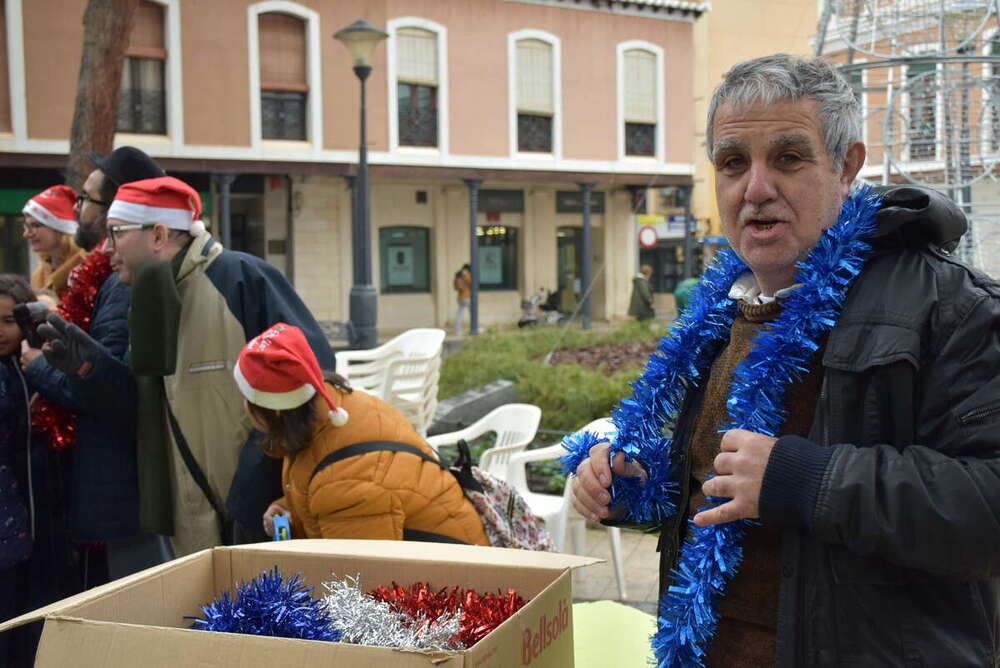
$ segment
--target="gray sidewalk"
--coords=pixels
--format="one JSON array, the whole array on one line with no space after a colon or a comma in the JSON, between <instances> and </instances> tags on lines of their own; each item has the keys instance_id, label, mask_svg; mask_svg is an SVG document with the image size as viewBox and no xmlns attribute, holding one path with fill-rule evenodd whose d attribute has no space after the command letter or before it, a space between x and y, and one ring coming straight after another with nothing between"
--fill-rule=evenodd
<instances>
[{"instance_id":1,"label":"gray sidewalk","mask_svg":"<svg viewBox=\"0 0 1000 668\"><path fill-rule=\"evenodd\" d=\"M622 529L621 533L626 585L626 603L654 615L658 596L659 555L656 551L657 536ZM619 600L617 585L611 554L607 528L588 525L586 533L586 544L585 555L605 559L605 562L579 569L573 574L573 595L575 601L604 600Z\"/></svg>"}]
</instances>

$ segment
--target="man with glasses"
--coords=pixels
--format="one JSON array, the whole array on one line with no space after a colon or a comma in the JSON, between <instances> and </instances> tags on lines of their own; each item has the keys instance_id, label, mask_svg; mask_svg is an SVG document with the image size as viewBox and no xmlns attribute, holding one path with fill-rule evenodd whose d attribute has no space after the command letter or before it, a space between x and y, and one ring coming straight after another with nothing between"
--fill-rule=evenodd
<instances>
[{"instance_id":1,"label":"man with glasses","mask_svg":"<svg viewBox=\"0 0 1000 668\"><path fill-rule=\"evenodd\" d=\"M259 529L261 516L274 498L280 497L280 461L264 455L243 410L244 401L230 375L234 364L246 342L280 321L301 327L323 368L332 370L335 359L318 324L281 272L257 257L222 248L204 228L199 193L177 178L163 177L132 183L120 188L107 214L108 242L104 248L121 280L132 287L132 304L129 316L130 353L128 362L137 384L139 411L137 447L142 529L171 537L171 546L178 556L230 541L267 540ZM39 331L53 340L52 360L66 368L108 378L122 374L123 363L107 355L79 329L50 318L51 326L42 326Z\"/></svg>"},{"instance_id":2,"label":"man with glasses","mask_svg":"<svg viewBox=\"0 0 1000 668\"><path fill-rule=\"evenodd\" d=\"M106 236L106 224L107 212L120 185L140 180L165 176L164 172L145 152L130 146L123 146L106 156L92 151L87 154L97 167L87 178L78 194L77 205L78 218L80 224L76 238L77 245L89 251L95 248Z\"/></svg>"},{"instance_id":3,"label":"man with glasses","mask_svg":"<svg viewBox=\"0 0 1000 668\"><path fill-rule=\"evenodd\" d=\"M73 412L65 418L75 426L75 436L69 448L72 452L72 467L69 475L64 534L67 530L79 556L77 591L152 565L161 558L147 537L140 536L138 488L135 453L136 412L135 384L129 373L115 380L62 364L52 364L42 350L25 347L22 352L22 366L31 389L49 401ZM101 352L118 361L125 359L129 336L127 318L130 302L130 289L113 271L102 248L107 234L106 222L109 205L121 185L143 179L161 176L165 173L147 154L133 147L121 147L107 155L88 153L96 167L87 178L74 203L78 224L75 242L89 252L62 302L75 305L66 314L70 322L84 329ZM94 544L107 549L93 549Z\"/></svg>"}]
</instances>

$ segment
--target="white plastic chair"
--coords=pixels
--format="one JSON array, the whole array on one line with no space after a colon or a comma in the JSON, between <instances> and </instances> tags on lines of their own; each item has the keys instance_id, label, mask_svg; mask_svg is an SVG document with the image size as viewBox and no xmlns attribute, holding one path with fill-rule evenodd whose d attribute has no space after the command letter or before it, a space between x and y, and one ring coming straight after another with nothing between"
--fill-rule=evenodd
<instances>
[{"instance_id":1,"label":"white plastic chair","mask_svg":"<svg viewBox=\"0 0 1000 668\"><path fill-rule=\"evenodd\" d=\"M533 441L539 425L541 416L541 409L535 405L514 403L500 406L473 424L459 431L429 437L427 441L436 451L440 446L456 444L460 440L470 441L490 432L496 432L496 440L493 446L481 455L479 463L480 468L501 478L506 477L508 460L513 454L523 451Z\"/></svg>"},{"instance_id":2,"label":"white plastic chair","mask_svg":"<svg viewBox=\"0 0 1000 668\"><path fill-rule=\"evenodd\" d=\"M543 448L524 451L510 456L505 479L518 490L534 513L544 520L558 551L565 551L567 534L571 537L572 553L581 554L585 551L586 520L572 507L572 478L568 479L562 496L532 492L528 489L525 470L525 465L530 462L557 460L567 453L561 443ZM617 527L606 527L610 544L620 600L626 600L626 588L621 541L621 530ZM580 431L590 431L609 436L616 433L616 428L609 419L603 418L589 423Z\"/></svg>"},{"instance_id":3,"label":"white plastic chair","mask_svg":"<svg viewBox=\"0 0 1000 668\"><path fill-rule=\"evenodd\" d=\"M431 357L394 359L386 365L384 387L382 399L401 410L411 423L421 435L425 435L436 413L438 402L437 397L441 363L440 354Z\"/></svg>"},{"instance_id":4,"label":"white plastic chair","mask_svg":"<svg viewBox=\"0 0 1000 668\"><path fill-rule=\"evenodd\" d=\"M443 343L446 334L443 329L417 328L406 331L380 346L369 350L336 352L337 371L348 380L353 388L371 393L400 409L421 434L425 434L437 408L437 396Z\"/></svg>"}]
</instances>

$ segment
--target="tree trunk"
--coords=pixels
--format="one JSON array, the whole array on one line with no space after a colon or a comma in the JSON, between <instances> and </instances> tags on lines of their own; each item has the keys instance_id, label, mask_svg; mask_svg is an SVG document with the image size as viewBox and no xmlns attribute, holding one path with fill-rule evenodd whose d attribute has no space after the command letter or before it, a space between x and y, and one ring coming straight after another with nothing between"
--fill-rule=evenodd
<instances>
[{"instance_id":1,"label":"tree trunk","mask_svg":"<svg viewBox=\"0 0 1000 668\"><path fill-rule=\"evenodd\" d=\"M128 44L138 0L89 0L83 17L84 40L70 140L70 153L67 168L67 185L78 190L94 167L86 155L87 151L94 150L104 153L112 151L117 122L119 93L125 52Z\"/></svg>"}]
</instances>

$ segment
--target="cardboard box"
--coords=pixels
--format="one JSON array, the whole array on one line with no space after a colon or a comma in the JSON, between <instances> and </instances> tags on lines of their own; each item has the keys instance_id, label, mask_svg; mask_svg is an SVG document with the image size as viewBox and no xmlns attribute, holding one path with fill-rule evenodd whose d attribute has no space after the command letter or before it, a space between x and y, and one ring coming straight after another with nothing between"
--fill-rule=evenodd
<instances>
[{"instance_id":1,"label":"cardboard box","mask_svg":"<svg viewBox=\"0 0 1000 668\"><path fill-rule=\"evenodd\" d=\"M296 540L205 550L88 591L0 624L0 631L39 619L45 620L35 666L87 668L182 666L215 667L288 667L499 668L530 666L537 668L573 667L571 569L601 561L590 557L472 546L409 542L354 540ZM425 581L435 588L456 585L485 592L515 588L530 603L468 651L442 652L404 650L315 641L251 636L191 630L185 616L200 616L200 608L237 583L247 581L276 564L286 576L300 571L315 595L322 595L321 582L359 573L364 590L396 582L403 585Z\"/></svg>"}]
</instances>

